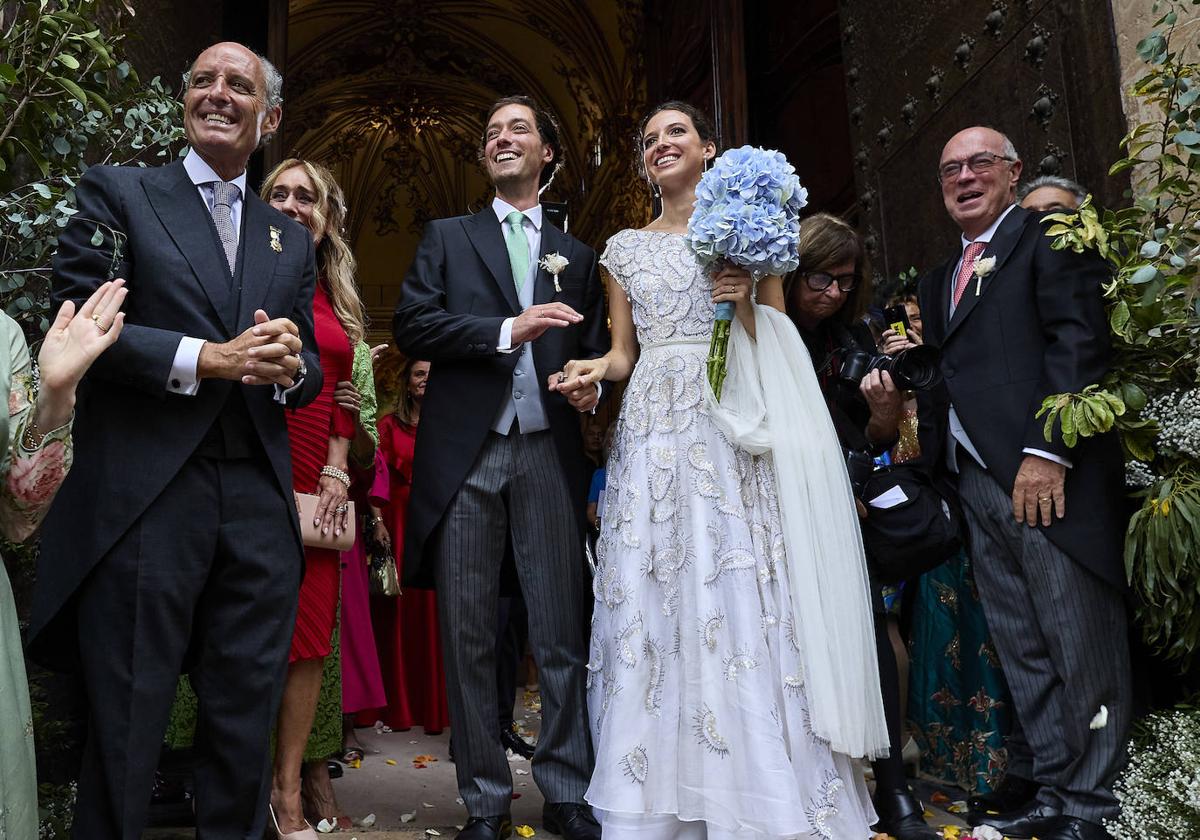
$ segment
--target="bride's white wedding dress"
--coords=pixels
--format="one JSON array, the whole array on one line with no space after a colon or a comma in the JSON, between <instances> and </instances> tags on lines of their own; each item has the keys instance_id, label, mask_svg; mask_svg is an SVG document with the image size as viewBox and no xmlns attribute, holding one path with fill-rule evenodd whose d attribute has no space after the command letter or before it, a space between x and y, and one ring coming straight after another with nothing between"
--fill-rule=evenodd
<instances>
[{"instance_id":1,"label":"bride's white wedding dress","mask_svg":"<svg viewBox=\"0 0 1200 840\"><path fill-rule=\"evenodd\" d=\"M597 764L586 798L600 813L607 838L816 838L854 840L869 837L873 813L859 766L814 731L800 634L793 609L773 454L755 455L733 444L713 417L705 400L706 360L713 319L711 282L678 235L625 229L610 240L601 262L630 299L641 353L625 394L610 456L598 555L588 681L589 712Z\"/></svg>"}]
</instances>

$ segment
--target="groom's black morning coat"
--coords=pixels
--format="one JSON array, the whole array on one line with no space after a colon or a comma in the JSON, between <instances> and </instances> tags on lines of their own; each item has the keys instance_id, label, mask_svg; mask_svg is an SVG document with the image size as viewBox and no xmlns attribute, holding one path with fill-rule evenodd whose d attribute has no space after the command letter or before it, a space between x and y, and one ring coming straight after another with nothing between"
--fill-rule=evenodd
<instances>
[{"instance_id":1,"label":"groom's black morning coat","mask_svg":"<svg viewBox=\"0 0 1200 840\"><path fill-rule=\"evenodd\" d=\"M511 387L518 354L496 351L502 322L521 313L501 226L490 204L476 215L434 220L426 225L424 236L402 289L392 325L399 347L408 355L433 362L422 409L413 472L413 485L405 537L405 578L410 584L433 585L433 564L425 545L476 459ZM533 356L544 406L564 473L582 522L590 473L582 446L578 413L563 396L546 390L547 378L570 360L602 356L609 348L604 299L594 250L546 222L542 226L540 255L558 253L570 262L557 278L562 292L556 291L553 277L542 267L537 272L533 304L561 301L582 315L582 323L564 328L550 328L533 343Z\"/></svg>"}]
</instances>

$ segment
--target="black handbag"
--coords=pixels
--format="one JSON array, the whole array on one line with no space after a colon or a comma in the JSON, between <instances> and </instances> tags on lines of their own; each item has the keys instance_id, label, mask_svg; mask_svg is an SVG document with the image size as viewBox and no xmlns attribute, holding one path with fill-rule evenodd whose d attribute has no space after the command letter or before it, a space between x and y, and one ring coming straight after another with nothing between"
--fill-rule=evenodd
<instances>
[{"instance_id":1,"label":"black handbag","mask_svg":"<svg viewBox=\"0 0 1200 840\"><path fill-rule=\"evenodd\" d=\"M859 521L866 553L876 577L882 582L889 584L919 577L957 554L963 548L961 513L946 501L923 470L911 464L897 464L874 470L865 480L860 497L867 509L867 517ZM903 500L888 507L874 507L869 502L885 494L897 499L903 493Z\"/></svg>"}]
</instances>

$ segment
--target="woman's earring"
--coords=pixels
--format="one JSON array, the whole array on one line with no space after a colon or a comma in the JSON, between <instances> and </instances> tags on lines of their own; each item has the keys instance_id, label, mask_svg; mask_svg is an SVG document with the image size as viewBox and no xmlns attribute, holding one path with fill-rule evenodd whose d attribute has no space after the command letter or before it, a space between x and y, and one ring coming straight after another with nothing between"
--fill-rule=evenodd
<instances>
[{"instance_id":1,"label":"woman's earring","mask_svg":"<svg viewBox=\"0 0 1200 840\"><path fill-rule=\"evenodd\" d=\"M661 190L659 186L651 180L650 186L653 198L658 199L661 197Z\"/></svg>"},{"instance_id":2,"label":"woman's earring","mask_svg":"<svg viewBox=\"0 0 1200 840\"><path fill-rule=\"evenodd\" d=\"M702 172L707 172L710 168L712 163L711 158L705 157L703 160Z\"/></svg>"}]
</instances>

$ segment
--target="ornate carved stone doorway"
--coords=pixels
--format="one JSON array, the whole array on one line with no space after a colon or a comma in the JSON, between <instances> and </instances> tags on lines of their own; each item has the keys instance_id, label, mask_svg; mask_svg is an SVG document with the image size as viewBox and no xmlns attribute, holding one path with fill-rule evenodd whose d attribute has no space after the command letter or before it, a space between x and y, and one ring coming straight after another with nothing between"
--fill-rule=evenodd
<instances>
[{"instance_id":1,"label":"ornate carved stone doorway","mask_svg":"<svg viewBox=\"0 0 1200 840\"><path fill-rule=\"evenodd\" d=\"M282 150L331 164L346 192L350 208L350 238L360 261L360 278L375 334L386 336L399 287L426 219L472 212L485 205L490 191L476 160L480 124L487 106L500 96L518 92L530 94L554 110L562 122L565 164L545 198L569 204L571 232L588 242L600 243L620 226L644 223L649 197L629 167L634 120L644 100L641 41L642 13L636 4L566 0L441 0L437 3L387 0L292 0L287 5L286 87Z\"/></svg>"}]
</instances>

